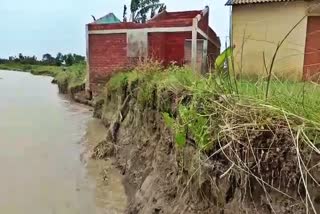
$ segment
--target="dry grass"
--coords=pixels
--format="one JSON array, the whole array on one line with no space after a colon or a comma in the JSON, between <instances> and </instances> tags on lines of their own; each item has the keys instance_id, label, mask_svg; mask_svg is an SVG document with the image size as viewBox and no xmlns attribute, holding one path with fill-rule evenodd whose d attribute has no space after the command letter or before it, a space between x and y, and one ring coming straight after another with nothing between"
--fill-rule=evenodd
<instances>
[{"instance_id":1,"label":"dry grass","mask_svg":"<svg viewBox=\"0 0 320 214\"><path fill-rule=\"evenodd\" d=\"M187 144L196 145L202 155L199 167L190 178L190 182L204 165L221 166L213 173L220 179L233 178L240 182L235 188L242 188L243 198L250 198L255 201L254 193L250 191L250 186L259 186L259 193L264 195L269 208L272 212L276 212L274 197L275 192L293 203L304 204L304 210L315 212L313 197L309 191L309 186L314 185L319 188L318 179L313 172L319 171L318 164L313 162L320 154L318 147L320 143L320 112L318 107L320 103L320 86L310 83L297 83L272 80L269 84L262 80L253 82L245 80L237 81L237 86L234 85L235 81L223 76L213 76L203 77L196 74L187 68L181 68L173 66L167 69L163 69L158 65L151 68L147 67L140 67L130 72L125 72L117 74L109 81L106 87L107 93L113 93L120 88L130 87L137 91L137 98L140 108L151 108L163 112L165 122L172 131L178 146L182 147ZM267 101L265 98L265 92L267 86L270 94Z\"/></svg>"}]
</instances>

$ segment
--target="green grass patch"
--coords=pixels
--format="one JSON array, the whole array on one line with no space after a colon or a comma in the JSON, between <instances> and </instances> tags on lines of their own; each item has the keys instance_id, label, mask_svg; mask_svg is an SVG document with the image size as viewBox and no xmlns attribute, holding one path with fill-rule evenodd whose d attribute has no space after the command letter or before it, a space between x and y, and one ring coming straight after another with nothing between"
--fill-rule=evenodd
<instances>
[{"instance_id":1,"label":"green grass patch","mask_svg":"<svg viewBox=\"0 0 320 214\"><path fill-rule=\"evenodd\" d=\"M85 64L77 64L72 66L65 68L67 69L62 72L59 72L55 77L58 83L61 82L65 82L65 80L68 84L68 87L71 88L76 87L85 83L86 72L86 68Z\"/></svg>"},{"instance_id":2,"label":"green grass patch","mask_svg":"<svg viewBox=\"0 0 320 214\"><path fill-rule=\"evenodd\" d=\"M270 84L268 100L265 98L267 82L262 80L255 81L243 80L233 80L226 76L220 76L212 75L202 76L194 72L187 68L173 66L167 69L155 69L141 72L137 69L130 72L122 72L114 75L106 85L106 92L111 93L126 85L130 86L134 85L137 92L137 103L144 107L155 105L153 96L156 92L157 100L156 108L164 113L164 119L169 127L174 131L177 144L181 146L185 144L186 136L190 135L196 142L198 147L205 150L211 148L226 133L230 134L229 130L235 130L236 135L244 135L246 125L249 130L267 130L272 131L275 129L274 124L282 123L291 129L296 130L302 127L311 135L316 135L311 138L318 142L318 135L320 128L320 113L319 109L320 99L320 88L317 84L306 82L296 82L272 80ZM171 104L175 105L174 110Z\"/></svg>"}]
</instances>

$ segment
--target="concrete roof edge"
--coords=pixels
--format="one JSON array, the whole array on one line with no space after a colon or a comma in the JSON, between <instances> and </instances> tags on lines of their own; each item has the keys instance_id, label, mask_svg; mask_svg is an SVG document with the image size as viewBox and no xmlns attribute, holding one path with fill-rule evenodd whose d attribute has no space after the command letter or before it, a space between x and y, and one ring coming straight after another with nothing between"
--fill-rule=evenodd
<instances>
[{"instance_id":1,"label":"concrete roof edge","mask_svg":"<svg viewBox=\"0 0 320 214\"><path fill-rule=\"evenodd\" d=\"M297 0L228 0L225 5L228 6L237 5L254 4L270 3L279 2L284 2L299 1Z\"/></svg>"}]
</instances>

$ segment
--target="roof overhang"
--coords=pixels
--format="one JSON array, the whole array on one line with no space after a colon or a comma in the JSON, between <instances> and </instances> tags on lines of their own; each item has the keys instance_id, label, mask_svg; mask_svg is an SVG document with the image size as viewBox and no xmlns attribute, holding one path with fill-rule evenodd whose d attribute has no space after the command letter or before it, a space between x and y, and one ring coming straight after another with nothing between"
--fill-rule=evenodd
<instances>
[{"instance_id":1,"label":"roof overhang","mask_svg":"<svg viewBox=\"0 0 320 214\"><path fill-rule=\"evenodd\" d=\"M226 4L227 5L238 5L251 4L264 3L281 2L285 2L300 1L298 0L228 0Z\"/></svg>"}]
</instances>

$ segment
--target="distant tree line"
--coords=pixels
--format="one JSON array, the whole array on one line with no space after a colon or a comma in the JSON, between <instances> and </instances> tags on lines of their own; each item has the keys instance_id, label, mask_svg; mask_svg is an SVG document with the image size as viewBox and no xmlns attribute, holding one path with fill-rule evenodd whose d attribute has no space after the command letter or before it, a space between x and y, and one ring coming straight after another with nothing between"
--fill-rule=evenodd
<instances>
[{"instance_id":1,"label":"distant tree line","mask_svg":"<svg viewBox=\"0 0 320 214\"><path fill-rule=\"evenodd\" d=\"M11 56L7 59L1 59L0 57L0 63L17 63L35 65L51 65L60 66L64 65L66 66L70 66L74 64L83 63L85 62L85 57L77 54L70 54L72 53L66 54L58 53L55 57L48 53L44 54L41 59L39 59L35 56L25 56L21 53L19 53L18 56Z\"/></svg>"}]
</instances>

